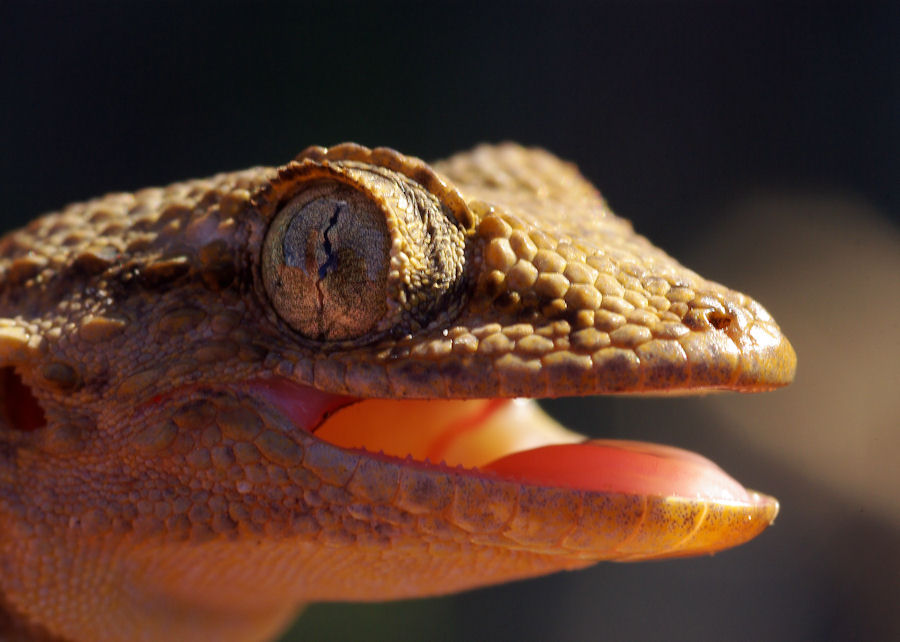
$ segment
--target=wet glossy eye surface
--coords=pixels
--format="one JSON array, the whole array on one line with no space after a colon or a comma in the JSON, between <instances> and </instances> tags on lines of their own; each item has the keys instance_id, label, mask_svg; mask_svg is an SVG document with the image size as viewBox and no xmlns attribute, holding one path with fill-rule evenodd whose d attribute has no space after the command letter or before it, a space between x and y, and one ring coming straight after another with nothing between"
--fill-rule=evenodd
<instances>
[{"instance_id":1,"label":"wet glossy eye surface","mask_svg":"<svg viewBox=\"0 0 900 642\"><path fill-rule=\"evenodd\" d=\"M312 186L293 199L279 212L267 235L262 265L264 281L270 298L278 314L302 335L315 340L343 340L356 338L372 331L387 311L386 283L390 259L390 236L383 212L362 194L340 183L324 183Z\"/></svg>"}]
</instances>

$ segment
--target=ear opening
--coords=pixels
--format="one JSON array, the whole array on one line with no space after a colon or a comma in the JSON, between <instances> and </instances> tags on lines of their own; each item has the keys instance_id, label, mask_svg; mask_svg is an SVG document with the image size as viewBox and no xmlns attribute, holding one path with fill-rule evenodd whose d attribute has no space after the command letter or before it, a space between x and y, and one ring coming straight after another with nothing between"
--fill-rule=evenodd
<instances>
[{"instance_id":1,"label":"ear opening","mask_svg":"<svg viewBox=\"0 0 900 642\"><path fill-rule=\"evenodd\" d=\"M31 387L26 384L14 367L8 365L0 367L0 414L8 428L14 430L28 432L38 430L46 425L46 418L42 407L32 391Z\"/></svg>"}]
</instances>

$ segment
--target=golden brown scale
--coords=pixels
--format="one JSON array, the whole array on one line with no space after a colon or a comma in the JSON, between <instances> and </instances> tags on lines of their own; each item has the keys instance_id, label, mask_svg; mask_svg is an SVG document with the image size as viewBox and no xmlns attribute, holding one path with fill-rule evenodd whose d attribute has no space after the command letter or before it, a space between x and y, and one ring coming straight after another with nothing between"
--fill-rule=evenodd
<instances>
[{"instance_id":1,"label":"golden brown scale","mask_svg":"<svg viewBox=\"0 0 900 642\"><path fill-rule=\"evenodd\" d=\"M774 519L775 502L746 504L543 486L468 469L457 469L341 447L312 435L325 413L345 402L321 392L361 399L475 399L724 389L765 390L791 381L795 355L764 308L746 296L700 278L632 232L573 167L542 151L507 145L480 147L433 165L386 150L347 145L309 149L281 169L260 168L72 205L0 240L0 630L0 638L83 640L262 640L276 635L303 602L325 599L381 599L434 594L591 564L600 559L636 559L714 551L748 540ZM303 392L303 386L315 387L303 427L283 391ZM348 408L377 422L378 401Z\"/></svg>"}]
</instances>

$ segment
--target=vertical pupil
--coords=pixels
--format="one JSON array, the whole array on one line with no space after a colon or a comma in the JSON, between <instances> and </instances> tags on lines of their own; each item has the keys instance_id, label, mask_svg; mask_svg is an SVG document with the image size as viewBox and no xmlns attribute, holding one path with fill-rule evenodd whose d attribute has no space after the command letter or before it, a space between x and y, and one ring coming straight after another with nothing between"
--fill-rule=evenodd
<instances>
[{"instance_id":1,"label":"vertical pupil","mask_svg":"<svg viewBox=\"0 0 900 642\"><path fill-rule=\"evenodd\" d=\"M343 201L337 201L327 227L323 233L324 239L323 248L326 258L324 262L320 264L318 271L319 279L323 279L328 273L337 269L338 263L337 252L333 251L332 240L329 234L337 223L339 214L347 209L347 203Z\"/></svg>"},{"instance_id":2,"label":"vertical pupil","mask_svg":"<svg viewBox=\"0 0 900 642\"><path fill-rule=\"evenodd\" d=\"M346 217L349 211L349 207L346 201L327 198L314 199L306 204L293 216L283 237L282 248L285 265L302 269L311 275L315 274L320 281L338 269L338 241L335 237L335 229L341 216Z\"/></svg>"}]
</instances>

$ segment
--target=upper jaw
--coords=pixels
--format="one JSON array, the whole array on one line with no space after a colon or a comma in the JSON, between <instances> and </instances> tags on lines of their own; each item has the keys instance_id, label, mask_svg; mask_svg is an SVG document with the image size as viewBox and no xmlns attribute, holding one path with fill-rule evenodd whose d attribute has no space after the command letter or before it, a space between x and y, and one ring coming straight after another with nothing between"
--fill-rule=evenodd
<instances>
[{"instance_id":1,"label":"upper jaw","mask_svg":"<svg viewBox=\"0 0 900 642\"><path fill-rule=\"evenodd\" d=\"M450 328L384 341L377 345L341 352L315 354L308 373L310 383L321 390L373 398L433 398L551 397L616 393L698 393L713 390L762 391L786 385L795 377L796 355L788 340L761 306L741 295L727 291L718 293L723 299L737 297L745 302L745 308L726 301L721 306L731 311L731 320L722 327L711 326L706 317L718 314L715 307L702 307L711 301L709 294L698 295L682 320L674 321L635 308L620 315L598 307L593 315L574 313L565 318L545 319L528 311L489 322L484 314L471 313L456 320ZM591 326L582 322L591 316L594 320Z\"/></svg>"},{"instance_id":2,"label":"upper jaw","mask_svg":"<svg viewBox=\"0 0 900 642\"><path fill-rule=\"evenodd\" d=\"M311 336L268 311L284 362L293 363L289 377L327 392L367 398L454 398L545 397L614 393L678 393L724 389L752 391L782 386L793 378L797 357L768 312L750 297L698 276L633 231L629 222L614 215L594 188L572 166L543 151L503 144L480 147L431 166L389 150L347 145L306 150L251 198L265 220L279 221L292 210L284 204L303 195L313 177L359 191L383 206L390 249L384 288L373 286L372 299L386 297L384 315L359 336ZM259 291L279 301L290 293L273 287L258 264L253 270ZM264 242L259 229L252 245L263 244L263 257L277 257L280 236L270 230ZM412 216L405 193L411 189L434 207Z\"/></svg>"}]
</instances>

